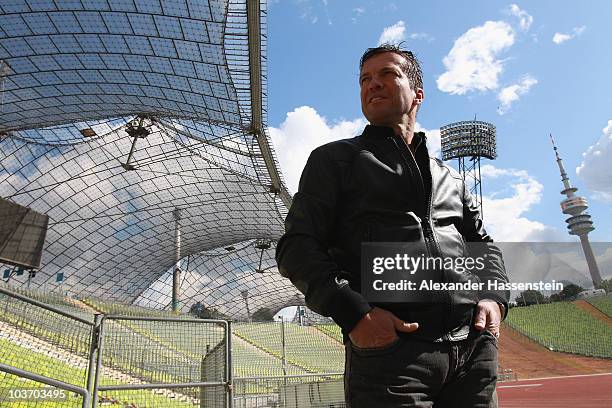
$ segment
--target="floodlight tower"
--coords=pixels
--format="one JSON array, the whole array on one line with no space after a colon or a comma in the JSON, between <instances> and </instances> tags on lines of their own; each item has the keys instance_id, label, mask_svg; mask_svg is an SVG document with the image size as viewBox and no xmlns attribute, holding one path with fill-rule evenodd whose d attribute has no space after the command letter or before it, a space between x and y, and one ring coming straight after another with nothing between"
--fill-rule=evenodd
<instances>
[{"instance_id":1,"label":"floodlight tower","mask_svg":"<svg viewBox=\"0 0 612 408\"><path fill-rule=\"evenodd\" d=\"M477 204L480 208L481 216L483 216L482 197L481 168L481 157L487 158L493 160L497 157L496 150L496 129L493 124L481 121L474 120L472 121L463 121L449 124L441 127L441 138L442 156L443 160L458 159L458 169L469 188L471 193L475 196Z\"/></svg>"},{"instance_id":2,"label":"floodlight tower","mask_svg":"<svg viewBox=\"0 0 612 408\"><path fill-rule=\"evenodd\" d=\"M570 181L566 173L552 134L550 136L564 187L564 189L560 192L568 197L560 203L563 214L570 215L566 220L568 231L570 235L577 235L580 239L593 283L595 287L599 286L602 280L587 234L595 229L590 215L585 212L588 208L587 200L583 197L575 195L577 188L571 186Z\"/></svg>"}]
</instances>

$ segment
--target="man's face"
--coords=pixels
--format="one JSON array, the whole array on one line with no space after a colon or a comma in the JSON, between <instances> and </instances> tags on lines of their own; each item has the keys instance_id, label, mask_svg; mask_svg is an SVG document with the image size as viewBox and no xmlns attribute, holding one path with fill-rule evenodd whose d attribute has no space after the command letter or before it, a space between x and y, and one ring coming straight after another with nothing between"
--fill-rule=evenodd
<instances>
[{"instance_id":1,"label":"man's face","mask_svg":"<svg viewBox=\"0 0 612 408\"><path fill-rule=\"evenodd\" d=\"M408 78L401 68L404 58L396 53L384 52L371 57L364 63L360 73L361 104L363 113L370 123L374 125L392 126L408 123L411 113L416 114L416 109L423 99L423 92L421 88L412 89Z\"/></svg>"}]
</instances>

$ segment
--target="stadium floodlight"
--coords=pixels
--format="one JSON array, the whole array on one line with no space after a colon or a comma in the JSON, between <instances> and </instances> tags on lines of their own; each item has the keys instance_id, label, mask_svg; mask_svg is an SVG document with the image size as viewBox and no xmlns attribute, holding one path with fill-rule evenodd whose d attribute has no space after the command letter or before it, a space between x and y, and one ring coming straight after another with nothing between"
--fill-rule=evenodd
<instances>
[{"instance_id":1,"label":"stadium floodlight","mask_svg":"<svg viewBox=\"0 0 612 408\"><path fill-rule=\"evenodd\" d=\"M496 128L493 124L481 121L473 120L475 121L463 121L449 124L440 128L441 132L441 136L442 156L443 160L447 160L466 157L484 157L493 160L497 158L496 147Z\"/></svg>"},{"instance_id":2,"label":"stadium floodlight","mask_svg":"<svg viewBox=\"0 0 612 408\"><path fill-rule=\"evenodd\" d=\"M482 190L480 161L482 157L493 160L497 157L496 146L496 128L493 124L481 121L474 120L472 121L463 121L449 124L440 128L441 134L441 140L442 156L443 160L458 159L458 169L467 185L469 186L470 192L474 195L482 216L483 212L482 201Z\"/></svg>"},{"instance_id":3,"label":"stadium floodlight","mask_svg":"<svg viewBox=\"0 0 612 408\"><path fill-rule=\"evenodd\" d=\"M126 160L126 163L121 163L121 166L126 170L130 171L136 169L130 162L133 156L135 149L137 140L140 138L146 138L151 132L148 128L144 126L145 121L145 117L141 116L133 121L128 123L125 128L125 132L134 139L133 140L130 151Z\"/></svg>"},{"instance_id":4,"label":"stadium floodlight","mask_svg":"<svg viewBox=\"0 0 612 408\"><path fill-rule=\"evenodd\" d=\"M80 132L84 137L93 137L97 136L96 132L91 128L84 128L86 129L81 129Z\"/></svg>"},{"instance_id":5,"label":"stadium floodlight","mask_svg":"<svg viewBox=\"0 0 612 408\"><path fill-rule=\"evenodd\" d=\"M270 240L260 239L255 242L255 248L261 251L260 255L259 264L255 271L258 273L263 273L267 270L271 269L273 266L263 269L262 270L262 266L264 251L265 251L271 248L271 244Z\"/></svg>"}]
</instances>

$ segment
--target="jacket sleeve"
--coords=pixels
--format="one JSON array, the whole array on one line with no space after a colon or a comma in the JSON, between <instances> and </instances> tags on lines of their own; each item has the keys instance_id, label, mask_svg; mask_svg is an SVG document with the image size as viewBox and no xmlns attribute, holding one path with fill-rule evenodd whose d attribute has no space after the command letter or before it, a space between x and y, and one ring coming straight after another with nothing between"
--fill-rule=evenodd
<instances>
[{"instance_id":1,"label":"jacket sleeve","mask_svg":"<svg viewBox=\"0 0 612 408\"><path fill-rule=\"evenodd\" d=\"M493 244L493 240L485 231L479 207L474 197L467 189L465 182L463 182L463 221L461 233L466 241L472 256L482 256L484 259L485 268L476 273L484 285L483 290L479 291L479 299L488 299L496 301L504 306L504 320L508 312L510 293L508 290L497 290L489 289L489 282L507 283L508 279L505 268L501 251L497 246Z\"/></svg>"},{"instance_id":2,"label":"jacket sleeve","mask_svg":"<svg viewBox=\"0 0 612 408\"><path fill-rule=\"evenodd\" d=\"M367 301L357 292L350 288L347 280L341 278L342 274L338 266L329 255L328 251L336 222L336 216L341 189L342 176L338 163L329 157L328 149L324 146L312 152L304 169L300 181L298 191L295 195L285 223L285 233L278 242L276 250L276 258L281 275L287 277L304 294L307 306L319 314L332 317L347 335L358 322L371 308Z\"/></svg>"}]
</instances>

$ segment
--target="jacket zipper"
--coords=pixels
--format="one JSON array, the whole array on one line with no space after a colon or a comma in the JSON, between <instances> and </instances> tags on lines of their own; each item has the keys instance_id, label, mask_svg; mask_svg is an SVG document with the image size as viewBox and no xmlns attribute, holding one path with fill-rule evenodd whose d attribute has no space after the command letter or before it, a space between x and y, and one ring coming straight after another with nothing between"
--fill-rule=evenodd
<instances>
[{"instance_id":1,"label":"jacket zipper","mask_svg":"<svg viewBox=\"0 0 612 408\"><path fill-rule=\"evenodd\" d=\"M420 184L422 195L425 196L426 192L425 186L422 174L414 156L403 138L401 140L404 148L403 150L399 145L395 137L393 137L393 141L401 156L408 167L408 169L413 178L417 178ZM429 255L435 254L435 252L439 252L437 246L430 223L430 216L433 190L433 186L427 197L425 208L425 217L421 222L423 230L426 247ZM409 151L410 161L405 153L404 149ZM417 177L414 176L413 168L416 169ZM433 251L434 247L436 251Z\"/></svg>"},{"instance_id":2,"label":"jacket zipper","mask_svg":"<svg viewBox=\"0 0 612 408\"><path fill-rule=\"evenodd\" d=\"M431 188L427 196L425 211L425 219L421 221L426 247L429 255L443 256L435 237L431 223L431 210L433 198L433 177L431 183ZM426 192L423 177L415 157L403 138L401 139L404 147L408 152L412 161L410 162L402 148L401 149L395 137L393 137L393 140L408 168L412 176L414 173L411 168L411 163L412 163L417 172L423 196ZM448 318L453 315L453 308L450 293L446 293L445 296L449 306L449 313L445 316L443 318L445 329L448 325ZM442 271L441 278L444 283L446 281L444 271ZM444 333L443 339L448 340L450 337L448 333Z\"/></svg>"}]
</instances>

